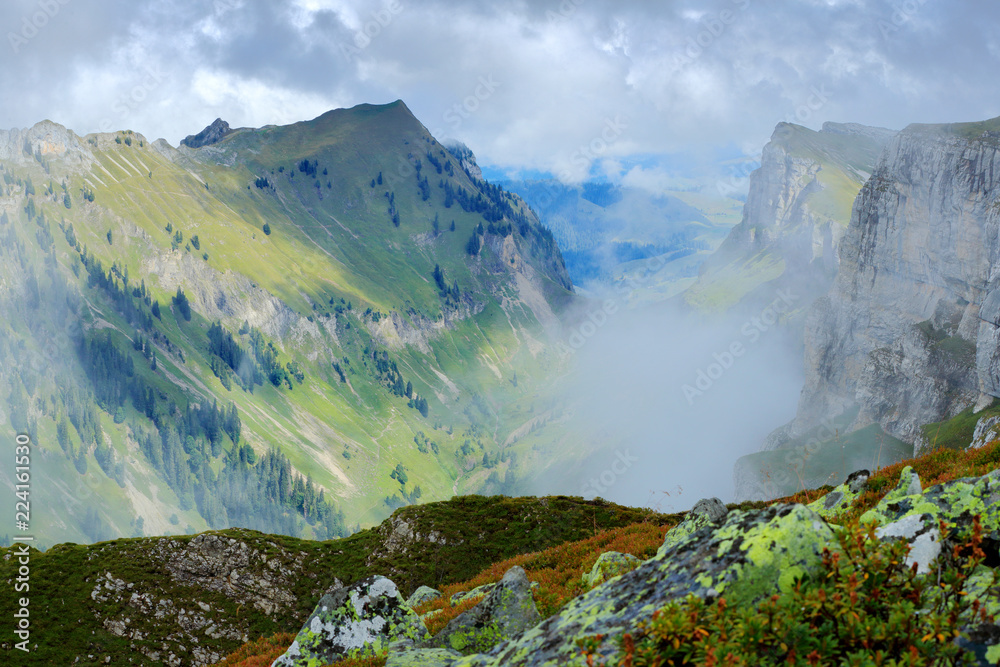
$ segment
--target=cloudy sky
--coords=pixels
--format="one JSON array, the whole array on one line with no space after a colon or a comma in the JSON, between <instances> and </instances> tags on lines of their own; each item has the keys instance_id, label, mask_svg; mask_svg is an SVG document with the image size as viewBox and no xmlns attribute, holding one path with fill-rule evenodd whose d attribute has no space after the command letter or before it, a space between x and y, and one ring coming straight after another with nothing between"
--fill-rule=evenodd
<instances>
[{"instance_id":1,"label":"cloudy sky","mask_svg":"<svg viewBox=\"0 0 1000 667\"><path fill-rule=\"evenodd\" d=\"M402 99L434 134L466 141L484 163L501 170L542 170L573 181L595 171L650 184L658 177L647 157L672 153L708 154L721 147L754 156L779 120L791 120L818 129L824 120L849 121L899 128L911 122L976 120L1000 115L1000 98L995 88L1000 49L1000 4L992 0L800 0L783 2L758 0L357 0L6 0L0 7L3 42L0 46L0 127L25 127L47 117L82 133L127 128L176 144L220 116L235 127L286 123L312 118L332 108Z\"/></svg>"}]
</instances>

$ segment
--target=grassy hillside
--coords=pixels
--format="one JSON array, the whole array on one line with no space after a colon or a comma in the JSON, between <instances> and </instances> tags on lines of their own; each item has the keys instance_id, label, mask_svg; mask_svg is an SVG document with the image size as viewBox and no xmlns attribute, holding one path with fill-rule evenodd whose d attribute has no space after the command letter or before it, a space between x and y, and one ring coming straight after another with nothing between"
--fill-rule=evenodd
<instances>
[{"instance_id":1,"label":"grassy hillside","mask_svg":"<svg viewBox=\"0 0 1000 667\"><path fill-rule=\"evenodd\" d=\"M238 529L188 536L122 539L90 545L64 544L31 555L31 594L32 652L24 657L7 638L0 647L7 656L17 656L18 664L58 665L121 663L164 664L171 655L182 660L216 661L253 637L297 630L326 590L338 580L349 583L377 573L390 576L407 595L423 583L444 586L473 577L494 562L595 536L640 522L656 535L669 517L599 501L584 501L578 498L505 498L472 496L400 509L381 525L338 540L319 542ZM15 548L0 549L0 577L14 578L18 560L9 557ZM11 586L0 597L0 613L13 614L16 600ZM402 538L401 525L413 532Z\"/></svg>"},{"instance_id":2,"label":"grassy hillside","mask_svg":"<svg viewBox=\"0 0 1000 667\"><path fill-rule=\"evenodd\" d=\"M459 159L430 136L402 102L335 111L293 126L235 130L213 145L176 149L128 131L79 137L50 122L17 134L10 158L2 160L0 306L6 316L0 327L2 438L29 432L35 446L34 473L54 481L36 490L33 526L42 544L199 530L236 524L296 535L327 537L379 521L397 506L467 492L512 490L530 466L534 434L511 438L525 423L552 410L546 399L562 362L548 349L546 331L571 295L569 280L551 234L518 198L473 176L467 155Z\"/></svg>"}]
</instances>

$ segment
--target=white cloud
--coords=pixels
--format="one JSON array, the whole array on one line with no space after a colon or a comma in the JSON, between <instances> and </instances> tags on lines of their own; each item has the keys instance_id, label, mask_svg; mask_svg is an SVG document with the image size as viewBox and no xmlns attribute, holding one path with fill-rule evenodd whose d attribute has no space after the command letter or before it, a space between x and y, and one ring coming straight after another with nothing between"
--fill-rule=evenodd
<instances>
[{"instance_id":1,"label":"white cloud","mask_svg":"<svg viewBox=\"0 0 1000 667\"><path fill-rule=\"evenodd\" d=\"M901 127L912 121L985 118L996 114L995 96L988 85L999 59L995 35L1000 24L1000 4L972 9L927 3L883 29L896 9L885 0L814 0L775 7L744 0L649 2L637 0L571 2L572 10L553 19L560 6L522 1L392 0L226 0L212 4L191 0L115 0L95 6L69 2L17 53L0 51L0 91L9 102L0 111L0 126L25 126L49 116L81 132L92 131L106 118L175 143L219 115L235 125L291 122L314 116L332 106L403 99L427 127L467 142L485 163L504 168L549 169L576 180L587 175L593 158L618 160L632 153L652 154L738 144L760 147L778 120L793 118L815 89L829 90L826 102L807 119L812 128L829 119ZM114 112L142 82L148 64L172 73L124 114ZM627 115L629 128L593 156L580 155L600 137L607 120ZM0 6L0 25L19 27L32 2ZM352 58L343 53L368 27L371 37ZM483 78L498 83L484 96Z\"/></svg>"}]
</instances>

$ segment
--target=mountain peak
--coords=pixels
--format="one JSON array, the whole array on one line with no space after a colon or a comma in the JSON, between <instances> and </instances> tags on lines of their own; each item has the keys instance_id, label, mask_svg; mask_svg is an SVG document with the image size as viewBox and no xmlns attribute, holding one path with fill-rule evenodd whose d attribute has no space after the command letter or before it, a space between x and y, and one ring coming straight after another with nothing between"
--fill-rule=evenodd
<instances>
[{"instance_id":1,"label":"mountain peak","mask_svg":"<svg viewBox=\"0 0 1000 667\"><path fill-rule=\"evenodd\" d=\"M232 131L228 123L220 118L216 120L196 135L190 135L181 141L181 144L193 148L199 148L203 146L213 144L219 142Z\"/></svg>"}]
</instances>

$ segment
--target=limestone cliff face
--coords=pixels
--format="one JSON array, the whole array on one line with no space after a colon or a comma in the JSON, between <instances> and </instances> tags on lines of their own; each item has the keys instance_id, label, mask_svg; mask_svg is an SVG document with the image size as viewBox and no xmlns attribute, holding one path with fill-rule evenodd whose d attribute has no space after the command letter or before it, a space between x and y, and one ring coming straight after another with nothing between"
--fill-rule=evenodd
<instances>
[{"instance_id":1,"label":"limestone cliff face","mask_svg":"<svg viewBox=\"0 0 1000 667\"><path fill-rule=\"evenodd\" d=\"M807 432L828 417L854 406L861 408L853 427L879 422L888 433L912 443L918 440L920 425L940 420L1000 394L1000 263L1000 136L998 120L984 123L943 126L911 126L895 137L881 156L877 168L856 199L849 227L840 245L840 270L831 292L816 302L807 319L805 335L806 381L796 418L785 432L790 437Z\"/></svg>"},{"instance_id":2,"label":"limestone cliff face","mask_svg":"<svg viewBox=\"0 0 1000 667\"><path fill-rule=\"evenodd\" d=\"M760 168L751 174L749 191L741 222L731 233L724 245L728 247L735 246L752 253L760 252L777 242L788 248L787 261L800 265L819 258L831 264L836 260L832 250L833 232L828 219L818 220L808 202L809 195L822 189L816 177L822 167L819 161L812 157L796 155L785 140L794 130L790 126L779 125L769 143L763 148ZM836 233L838 241L842 233Z\"/></svg>"},{"instance_id":3,"label":"limestone cliff face","mask_svg":"<svg viewBox=\"0 0 1000 667\"><path fill-rule=\"evenodd\" d=\"M808 303L829 290L838 269L838 245L846 230L854 197L873 169L880 151L895 132L867 126L827 123L819 133L793 124L781 123L775 129L770 141L763 149L760 167L749 176L749 189L740 224L734 227L718 252L703 264L698 282L685 296L692 305L707 302L742 302L746 305L773 300L774 290L793 287L803 303Z\"/></svg>"}]
</instances>

